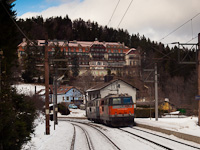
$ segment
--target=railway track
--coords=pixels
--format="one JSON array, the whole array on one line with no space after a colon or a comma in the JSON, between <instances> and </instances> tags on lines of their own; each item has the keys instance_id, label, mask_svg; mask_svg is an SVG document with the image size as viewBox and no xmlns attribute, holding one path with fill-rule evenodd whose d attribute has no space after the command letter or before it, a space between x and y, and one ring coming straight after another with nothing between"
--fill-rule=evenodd
<instances>
[{"instance_id":1,"label":"railway track","mask_svg":"<svg viewBox=\"0 0 200 150\"><path fill-rule=\"evenodd\" d=\"M94 146L93 145L90 137L87 131L82 127L76 124L72 123L71 123L74 127L74 133L73 138L71 144L71 146L70 150L74 150L75 144L76 131L75 127L79 127L83 132L86 138L87 144L88 149L90 150L94 150Z\"/></svg>"},{"instance_id":2,"label":"railway track","mask_svg":"<svg viewBox=\"0 0 200 150\"><path fill-rule=\"evenodd\" d=\"M154 144L165 149L170 150L174 150L168 147L153 141L141 136L131 132L127 131L123 129L119 129L121 128L118 129L129 134L133 135L142 139L149 142Z\"/></svg>"},{"instance_id":3,"label":"railway track","mask_svg":"<svg viewBox=\"0 0 200 150\"><path fill-rule=\"evenodd\" d=\"M71 145L71 149L69 150L74 150L75 140L76 134L75 130L75 126L76 126L82 129L85 134L87 141L88 149L91 150L95 150L94 146L93 146L91 138L90 138L88 133L85 128L77 124L80 124L88 126L94 129L98 132L106 139L107 139L108 142L111 143L112 147L117 150L121 150L109 137L94 125L87 123L80 122L74 121L70 121L70 122L74 127L74 133Z\"/></svg>"},{"instance_id":4,"label":"railway track","mask_svg":"<svg viewBox=\"0 0 200 150\"><path fill-rule=\"evenodd\" d=\"M104 133L111 133L116 132L116 135L119 136L125 136L124 134L129 134L129 136L126 136L134 139L137 140L136 143L138 142L145 143L145 145L148 145L156 149L162 149L173 150L177 149L188 150L188 149L193 150L200 150L200 147L198 147L199 145L191 143L186 142L186 143L182 140L179 141L178 139L172 139L169 137L165 137L165 135L159 134L146 130L141 129L138 127L117 128L109 128L109 127L97 124L85 122L81 122L72 120L68 120L69 122L73 124L77 124L82 126L86 129L92 130L87 127L88 126L94 129L100 133L104 138L105 139L107 139L111 144L113 148L118 150L121 149L126 149L126 147L118 141L118 142L112 140L116 138L112 136L108 136ZM95 131L90 131L92 132L87 132L90 133ZM117 146L116 144L117 142ZM154 146L155 144L155 148Z\"/></svg>"},{"instance_id":5,"label":"railway track","mask_svg":"<svg viewBox=\"0 0 200 150\"><path fill-rule=\"evenodd\" d=\"M147 133L152 135L166 139L180 144L187 146L191 148L199 149L200 150L200 147L195 147L197 146L190 145L186 143L181 142L176 140L171 139L157 134L150 132L140 129L136 128L131 128L135 130L136 130Z\"/></svg>"},{"instance_id":6,"label":"railway track","mask_svg":"<svg viewBox=\"0 0 200 150\"><path fill-rule=\"evenodd\" d=\"M165 140L166 142L166 140L171 142L174 144L170 144L172 145L175 144L179 143L177 144L184 145L186 147L188 147L188 149L196 149L200 150L200 148L195 146L191 145L175 140L159 135L154 133L150 132L140 129L136 128L132 128L130 127L132 131L128 131L121 128L118 129L120 130L127 133L135 136L147 141L152 143L163 148L168 150L172 150L176 148L172 148L163 144L160 143L162 142L155 142L155 140L151 140L153 137L152 136L161 138ZM137 131L142 132L146 134L145 138L144 135L142 137L140 133L134 131ZM151 139L147 138L146 139L147 135L147 134L151 135ZM169 142L168 141L168 145L170 145ZM133 130L134 132L134 133L132 132Z\"/></svg>"}]
</instances>

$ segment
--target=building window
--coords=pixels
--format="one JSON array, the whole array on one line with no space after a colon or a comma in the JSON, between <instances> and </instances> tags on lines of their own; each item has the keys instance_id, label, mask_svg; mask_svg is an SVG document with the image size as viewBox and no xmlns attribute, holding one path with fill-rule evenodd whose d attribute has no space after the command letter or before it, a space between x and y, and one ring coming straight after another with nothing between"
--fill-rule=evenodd
<instances>
[{"instance_id":1,"label":"building window","mask_svg":"<svg viewBox=\"0 0 200 150\"><path fill-rule=\"evenodd\" d=\"M66 100L69 100L69 97L67 95Z\"/></svg>"},{"instance_id":2,"label":"building window","mask_svg":"<svg viewBox=\"0 0 200 150\"><path fill-rule=\"evenodd\" d=\"M63 95L63 97L63 102L65 99Z\"/></svg>"},{"instance_id":3,"label":"building window","mask_svg":"<svg viewBox=\"0 0 200 150\"><path fill-rule=\"evenodd\" d=\"M79 48L79 52L82 52L82 48Z\"/></svg>"}]
</instances>

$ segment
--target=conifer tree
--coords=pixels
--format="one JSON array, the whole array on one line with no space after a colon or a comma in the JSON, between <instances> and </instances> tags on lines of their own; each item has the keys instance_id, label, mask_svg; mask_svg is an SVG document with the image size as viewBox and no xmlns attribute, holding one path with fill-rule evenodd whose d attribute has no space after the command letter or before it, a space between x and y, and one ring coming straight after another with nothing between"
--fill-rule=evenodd
<instances>
[{"instance_id":1,"label":"conifer tree","mask_svg":"<svg viewBox=\"0 0 200 150\"><path fill-rule=\"evenodd\" d=\"M71 67L72 75L73 77L77 77L79 74L79 62L78 57L75 53L72 57L72 69Z\"/></svg>"},{"instance_id":2,"label":"conifer tree","mask_svg":"<svg viewBox=\"0 0 200 150\"><path fill-rule=\"evenodd\" d=\"M15 73L12 68L17 64L17 44L18 46L17 39L17 29L14 23L15 19L15 13L12 9L13 5L11 4L9 0L1 0L0 3L0 48L3 52L3 58L1 64L1 70L0 74L1 76L0 80L1 84L0 93L0 150L20 150L23 143L30 139L30 133L33 132L33 122L35 115L35 108L33 103L27 99L22 95L17 94L15 89L11 85L14 80L13 75L14 77Z\"/></svg>"}]
</instances>

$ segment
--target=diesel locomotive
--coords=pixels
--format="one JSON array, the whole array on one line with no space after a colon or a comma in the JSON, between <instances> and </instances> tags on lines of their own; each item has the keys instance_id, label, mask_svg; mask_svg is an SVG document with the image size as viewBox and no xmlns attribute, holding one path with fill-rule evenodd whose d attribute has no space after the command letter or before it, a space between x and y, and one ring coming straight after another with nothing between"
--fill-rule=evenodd
<instances>
[{"instance_id":1,"label":"diesel locomotive","mask_svg":"<svg viewBox=\"0 0 200 150\"><path fill-rule=\"evenodd\" d=\"M97 123L102 123L111 126L116 127L123 126L127 126L134 125L134 104L131 96L130 96L126 94L118 94L114 95L109 95L103 98L98 98L91 100L87 102L86 110L86 114L88 119Z\"/></svg>"}]
</instances>

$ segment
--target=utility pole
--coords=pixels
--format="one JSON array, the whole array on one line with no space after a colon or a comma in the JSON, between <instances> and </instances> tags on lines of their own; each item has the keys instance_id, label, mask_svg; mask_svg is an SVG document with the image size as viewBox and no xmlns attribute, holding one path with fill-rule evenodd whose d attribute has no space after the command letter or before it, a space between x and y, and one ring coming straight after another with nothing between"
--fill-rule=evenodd
<instances>
[{"instance_id":1,"label":"utility pole","mask_svg":"<svg viewBox=\"0 0 200 150\"><path fill-rule=\"evenodd\" d=\"M148 72L146 71L150 72L150 73L146 79L144 79L144 82L147 82L154 83L155 87L155 121L158 121L158 80L157 67L157 63L154 64L154 69L144 69L144 71ZM149 80L151 73L152 75L154 71L154 80L150 79Z\"/></svg>"},{"instance_id":2,"label":"utility pole","mask_svg":"<svg viewBox=\"0 0 200 150\"><path fill-rule=\"evenodd\" d=\"M155 118L157 122L158 120L158 83L157 70L157 63L155 63L155 70L154 68L155 74Z\"/></svg>"},{"instance_id":3,"label":"utility pole","mask_svg":"<svg viewBox=\"0 0 200 150\"><path fill-rule=\"evenodd\" d=\"M55 129L55 125L58 124L57 117L58 108L57 107L57 68L55 68L55 75L53 79L53 96L54 94L53 99L53 113L54 127L54 131Z\"/></svg>"},{"instance_id":4,"label":"utility pole","mask_svg":"<svg viewBox=\"0 0 200 150\"><path fill-rule=\"evenodd\" d=\"M196 45L196 54L197 54L195 58L195 61L191 62L192 61L185 61L186 56L184 56L181 60L180 57L180 49L178 53L178 58L179 64L189 64L193 65L196 64L197 71L198 77L197 76L198 80L197 78L198 82L198 93L197 93L198 95L194 98L199 101L198 104L198 124L200 127L200 32L198 35L198 41L197 45L196 43L184 43L174 42L170 44L178 44L178 45L183 47L184 49L184 45L191 45L192 47Z\"/></svg>"},{"instance_id":5,"label":"utility pole","mask_svg":"<svg viewBox=\"0 0 200 150\"><path fill-rule=\"evenodd\" d=\"M47 42L48 37L46 34L45 47L45 109L46 125L46 135L49 135L50 133L50 123L49 119L50 121L49 108L49 69L48 54L48 40Z\"/></svg>"},{"instance_id":6,"label":"utility pole","mask_svg":"<svg viewBox=\"0 0 200 150\"><path fill-rule=\"evenodd\" d=\"M57 69L56 67L55 74L55 88L54 86L55 90L55 122L56 126L58 123L57 114L58 110L57 99L57 82L58 84L57 79Z\"/></svg>"},{"instance_id":7,"label":"utility pole","mask_svg":"<svg viewBox=\"0 0 200 150\"><path fill-rule=\"evenodd\" d=\"M1 61L3 57L3 52L4 51L0 50L0 94L1 92L1 81L2 83L1 79L2 81L1 72ZM0 98L1 100L1 96Z\"/></svg>"},{"instance_id":8,"label":"utility pole","mask_svg":"<svg viewBox=\"0 0 200 150\"><path fill-rule=\"evenodd\" d=\"M200 32L198 35L198 95L200 95ZM198 124L200 127L200 99L198 102Z\"/></svg>"},{"instance_id":9,"label":"utility pole","mask_svg":"<svg viewBox=\"0 0 200 150\"><path fill-rule=\"evenodd\" d=\"M54 127L54 131L55 129L55 122L56 118L55 113L55 107L56 99L55 101L56 97L56 93L55 95L56 88L55 87L56 82L55 78L56 78L54 75L53 80L53 113Z\"/></svg>"}]
</instances>

